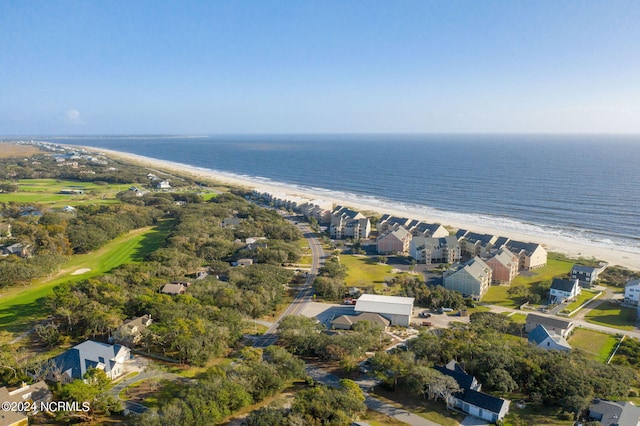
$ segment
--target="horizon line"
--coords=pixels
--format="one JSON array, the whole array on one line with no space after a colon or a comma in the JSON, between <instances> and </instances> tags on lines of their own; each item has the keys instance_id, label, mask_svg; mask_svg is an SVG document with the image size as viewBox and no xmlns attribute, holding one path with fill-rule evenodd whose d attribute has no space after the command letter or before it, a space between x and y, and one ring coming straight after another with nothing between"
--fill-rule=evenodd
<instances>
[{"instance_id":1,"label":"horizon line","mask_svg":"<svg viewBox=\"0 0 640 426\"><path fill-rule=\"evenodd\" d=\"M191 134L185 133L98 133L76 134L12 134L0 135L0 141L6 138L83 138L110 137L122 138L135 137L163 137L178 138L182 137L195 138L202 138L222 136L342 136L360 136L364 135L371 136L640 136L640 133L629 133L615 132L603 133L537 132L252 132L238 133L227 132L223 133L206 133L208 134L196 133Z\"/></svg>"}]
</instances>

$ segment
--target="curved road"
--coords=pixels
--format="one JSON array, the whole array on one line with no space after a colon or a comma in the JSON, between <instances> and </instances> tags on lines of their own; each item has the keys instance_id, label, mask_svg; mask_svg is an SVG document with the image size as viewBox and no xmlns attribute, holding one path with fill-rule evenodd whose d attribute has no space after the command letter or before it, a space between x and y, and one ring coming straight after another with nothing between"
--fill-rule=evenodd
<instances>
[{"instance_id":1,"label":"curved road","mask_svg":"<svg viewBox=\"0 0 640 426\"><path fill-rule=\"evenodd\" d=\"M278 337L277 331L280 321L287 316L292 315L300 315L306 306L312 299L314 292L312 285L316 277L321 266L324 264L325 254L320 242L311 228L305 223L296 223L297 228L301 231L308 242L311 250L312 264L306 280L302 288L288 307L263 335L257 338L253 346L263 348L272 345L277 341ZM297 220L292 217L284 217L291 221Z\"/></svg>"}]
</instances>

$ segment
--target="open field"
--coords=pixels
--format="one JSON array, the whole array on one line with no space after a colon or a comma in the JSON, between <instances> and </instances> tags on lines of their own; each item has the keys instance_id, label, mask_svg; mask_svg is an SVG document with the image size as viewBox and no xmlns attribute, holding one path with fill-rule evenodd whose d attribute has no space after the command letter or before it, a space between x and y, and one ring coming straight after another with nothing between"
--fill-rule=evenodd
<instances>
[{"instance_id":1,"label":"open field","mask_svg":"<svg viewBox=\"0 0 640 426\"><path fill-rule=\"evenodd\" d=\"M312 262L311 250L308 241L304 238L300 238L296 243L301 249L302 254L298 262L299 265L307 266L311 266Z\"/></svg>"},{"instance_id":2,"label":"open field","mask_svg":"<svg viewBox=\"0 0 640 426\"><path fill-rule=\"evenodd\" d=\"M596 307L589 310L585 317L587 321L592 323L619 329L624 330L632 330L636 329L635 324L636 314L636 310L632 308L623 307L615 303L609 301L605 301Z\"/></svg>"},{"instance_id":3,"label":"open field","mask_svg":"<svg viewBox=\"0 0 640 426\"><path fill-rule=\"evenodd\" d=\"M173 220L164 220L157 226L138 229L130 232L107 243L104 247L91 253L76 255L63 265L57 274L34 281L29 287L13 287L3 292L0 296L0 330L12 332L22 332L27 330L33 321L40 319L46 314L46 310L42 303L41 299L52 293L54 287L65 282L73 282L82 280L105 273L122 264L141 262L147 255L161 246L173 225ZM75 275L70 275L80 269L91 269L87 273Z\"/></svg>"},{"instance_id":4,"label":"open field","mask_svg":"<svg viewBox=\"0 0 640 426\"><path fill-rule=\"evenodd\" d=\"M568 340L568 342L573 348L578 349L586 353L591 358L597 361L604 363L607 361L619 339L612 335L582 328L576 328Z\"/></svg>"},{"instance_id":5,"label":"open field","mask_svg":"<svg viewBox=\"0 0 640 426\"><path fill-rule=\"evenodd\" d=\"M392 276L392 267L388 265L378 263L376 258L364 256L360 256L340 254L340 263L344 265L348 268L347 276L345 280L347 286L354 286L383 285L385 277Z\"/></svg>"},{"instance_id":6,"label":"open field","mask_svg":"<svg viewBox=\"0 0 640 426\"><path fill-rule=\"evenodd\" d=\"M540 283L550 281L555 277L561 277L566 275L571 269L575 262L571 260L561 259L554 258L554 254L550 253L548 259L547 265L542 268L530 271L525 274L518 275L511 283L511 287L522 286L528 288L533 292L537 293ZM482 302L513 308L519 306L517 299L513 298L508 295L509 286L491 286L487 292L482 298Z\"/></svg>"},{"instance_id":7,"label":"open field","mask_svg":"<svg viewBox=\"0 0 640 426\"><path fill-rule=\"evenodd\" d=\"M50 207L62 207L66 205L76 206L88 203L110 203L117 202L116 194L129 188L130 184L121 184L97 185L91 182L86 182L70 181L50 179L27 179L18 181L19 191L11 193L0 193L0 202L32 203L45 204ZM81 190L84 194L59 194L63 190Z\"/></svg>"},{"instance_id":8,"label":"open field","mask_svg":"<svg viewBox=\"0 0 640 426\"><path fill-rule=\"evenodd\" d=\"M569 420L563 420L559 418L561 413L556 408L546 407L540 404L527 403L524 408L518 408L515 402L516 400L515 396L511 395L513 400L509 410L510 412L504 419L504 425L506 426L527 424L525 425L565 426L569 426L575 423L569 418Z\"/></svg>"},{"instance_id":9,"label":"open field","mask_svg":"<svg viewBox=\"0 0 640 426\"><path fill-rule=\"evenodd\" d=\"M12 143L2 143L0 151L0 158L20 158L29 157L33 155L41 152L39 148L35 146L31 145L23 145Z\"/></svg>"}]
</instances>

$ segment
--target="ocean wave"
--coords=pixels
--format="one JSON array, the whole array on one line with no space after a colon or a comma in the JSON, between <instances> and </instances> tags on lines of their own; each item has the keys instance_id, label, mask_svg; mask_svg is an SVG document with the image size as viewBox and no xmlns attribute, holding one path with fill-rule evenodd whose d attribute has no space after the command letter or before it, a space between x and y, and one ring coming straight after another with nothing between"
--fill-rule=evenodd
<instances>
[{"instance_id":1,"label":"ocean wave","mask_svg":"<svg viewBox=\"0 0 640 426\"><path fill-rule=\"evenodd\" d=\"M382 197L356 193L349 191L337 191L321 187L296 184L273 180L269 178L255 176L199 167L195 167L197 169L237 179L263 182L286 193L299 191L309 195L313 198L322 198L330 194L334 199L347 201L351 200L356 204L368 205L377 210L404 211L409 216L423 217L433 222L441 222L445 224L450 222L468 224L471 231L475 225L484 228L489 228L503 232L507 236L513 232L534 236L543 243L545 238L564 241L592 247L611 249L633 253L640 253L640 239L617 235L605 234L592 230L576 227L563 227L539 223L522 221L512 218L490 214L476 213L463 213L444 210L417 203L409 203ZM194 167L184 164L180 165L187 167Z\"/></svg>"}]
</instances>

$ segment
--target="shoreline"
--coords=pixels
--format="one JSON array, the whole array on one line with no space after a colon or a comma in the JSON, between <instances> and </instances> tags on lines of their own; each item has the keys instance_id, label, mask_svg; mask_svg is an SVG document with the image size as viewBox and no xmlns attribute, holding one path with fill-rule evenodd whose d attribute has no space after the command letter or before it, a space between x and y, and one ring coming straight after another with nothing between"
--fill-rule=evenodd
<instances>
[{"instance_id":1,"label":"shoreline","mask_svg":"<svg viewBox=\"0 0 640 426\"><path fill-rule=\"evenodd\" d=\"M362 212L368 211L419 220L432 223L436 222L448 227L470 230L474 232L508 237L515 240L542 244L548 251L561 253L570 258L594 258L606 262L611 266L618 265L640 272L640 253L601 247L545 236L536 235L534 227L530 231L502 230L484 225L473 224L445 217L431 217L416 210L395 208L391 206L368 204L364 201L356 200L328 192L317 193L310 189L293 188L282 182L266 181L256 178L239 176L217 171L124 152L87 146L82 146L86 150L96 152L103 152L112 158L147 167L152 167L201 179L207 179L232 186L254 189L275 194L282 198L296 199L300 198L309 201L321 199L328 204L347 206Z\"/></svg>"}]
</instances>

